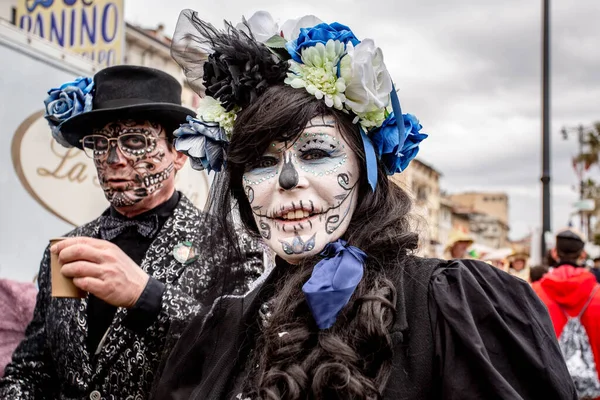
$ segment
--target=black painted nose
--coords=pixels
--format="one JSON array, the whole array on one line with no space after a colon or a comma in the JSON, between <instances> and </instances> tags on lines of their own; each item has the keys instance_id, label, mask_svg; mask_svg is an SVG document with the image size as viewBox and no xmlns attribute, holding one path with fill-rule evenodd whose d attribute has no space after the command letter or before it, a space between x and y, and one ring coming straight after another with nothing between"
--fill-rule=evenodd
<instances>
[{"instance_id":1,"label":"black painted nose","mask_svg":"<svg viewBox=\"0 0 600 400\"><path fill-rule=\"evenodd\" d=\"M115 145L110 147L108 151L107 163L110 165L111 165L115 164L119 162L119 156L117 153L117 146Z\"/></svg>"},{"instance_id":2,"label":"black painted nose","mask_svg":"<svg viewBox=\"0 0 600 400\"><path fill-rule=\"evenodd\" d=\"M279 178L279 186L285 190L290 190L297 186L299 181L299 177L297 172L294 166L291 161L292 156L291 153L284 153L284 163Z\"/></svg>"}]
</instances>

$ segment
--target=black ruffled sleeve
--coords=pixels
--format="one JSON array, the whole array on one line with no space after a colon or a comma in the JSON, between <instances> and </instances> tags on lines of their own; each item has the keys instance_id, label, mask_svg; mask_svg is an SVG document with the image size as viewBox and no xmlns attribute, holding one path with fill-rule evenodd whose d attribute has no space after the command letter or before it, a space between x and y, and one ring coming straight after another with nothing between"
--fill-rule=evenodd
<instances>
[{"instance_id":1,"label":"black ruffled sleeve","mask_svg":"<svg viewBox=\"0 0 600 400\"><path fill-rule=\"evenodd\" d=\"M432 273L429 290L429 309L435 340L435 367L440 380L437 398L450 399L577 399L576 393L559 348L547 310L527 283L509 275L483 262L467 260L449 262Z\"/></svg>"}]
</instances>

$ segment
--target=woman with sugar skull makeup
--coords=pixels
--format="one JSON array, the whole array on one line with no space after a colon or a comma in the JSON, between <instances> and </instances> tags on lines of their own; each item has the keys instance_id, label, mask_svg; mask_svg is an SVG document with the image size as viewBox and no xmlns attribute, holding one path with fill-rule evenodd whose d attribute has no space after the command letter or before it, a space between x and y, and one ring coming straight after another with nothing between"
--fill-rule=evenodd
<instances>
[{"instance_id":1,"label":"woman with sugar skull makeup","mask_svg":"<svg viewBox=\"0 0 600 400\"><path fill-rule=\"evenodd\" d=\"M191 85L207 94L196 119L192 118L177 133L176 147L194 159L196 167L218 171L210 205L226 224L234 204L247 231L262 239L276 255L276 265L244 297L222 296L209 312L192 321L171 355L154 394L155 399L469 399L574 399L574 389L555 339L547 312L527 284L479 261L423 259L410 254L417 248L417 235L409 226L410 198L386 176L404 170L425 137L415 116L403 114L380 50L369 40L359 41L348 27L337 23L325 24L310 16L278 27L268 13L260 12L236 27L227 24L224 32L199 19L197 13L186 9L180 16L171 53L182 66Z\"/></svg>"}]
</instances>

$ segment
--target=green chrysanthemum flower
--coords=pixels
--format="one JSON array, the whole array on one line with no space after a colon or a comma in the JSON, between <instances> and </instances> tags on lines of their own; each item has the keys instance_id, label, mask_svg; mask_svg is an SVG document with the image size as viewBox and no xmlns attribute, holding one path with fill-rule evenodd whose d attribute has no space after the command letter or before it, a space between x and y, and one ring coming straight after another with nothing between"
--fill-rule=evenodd
<instances>
[{"instance_id":1,"label":"green chrysanthemum flower","mask_svg":"<svg viewBox=\"0 0 600 400\"><path fill-rule=\"evenodd\" d=\"M227 112L220 102L212 97L208 96L202 98L197 113L200 119L205 122L217 122L222 129L224 129L228 137L230 136L233 130L233 126L236 118L236 114L239 110L236 108L231 111Z\"/></svg>"},{"instance_id":2,"label":"green chrysanthemum flower","mask_svg":"<svg viewBox=\"0 0 600 400\"><path fill-rule=\"evenodd\" d=\"M354 123L359 122L365 131L368 131L372 129L380 127L383 123L387 116L386 113L386 109L379 109L371 112L358 113L356 117Z\"/></svg>"},{"instance_id":3,"label":"green chrysanthemum flower","mask_svg":"<svg viewBox=\"0 0 600 400\"><path fill-rule=\"evenodd\" d=\"M306 48L302 50L302 64L290 60L290 72L284 82L289 85L295 88L304 88L318 99L324 99L327 106L342 110L346 99L344 93L346 87L344 79L337 76L337 70L339 62L345 51L345 45L339 41L330 40L324 45L318 42L315 46Z\"/></svg>"}]
</instances>

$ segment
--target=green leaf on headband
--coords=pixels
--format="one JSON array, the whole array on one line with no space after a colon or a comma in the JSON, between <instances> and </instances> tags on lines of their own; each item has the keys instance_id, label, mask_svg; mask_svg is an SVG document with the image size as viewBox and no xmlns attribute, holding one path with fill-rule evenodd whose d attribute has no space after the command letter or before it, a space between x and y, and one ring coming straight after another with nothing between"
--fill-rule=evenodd
<instances>
[{"instance_id":1,"label":"green leaf on headband","mask_svg":"<svg viewBox=\"0 0 600 400\"><path fill-rule=\"evenodd\" d=\"M287 43L286 39L278 35L274 35L264 43L267 47L273 48L276 49L280 49L285 48L286 43Z\"/></svg>"}]
</instances>

